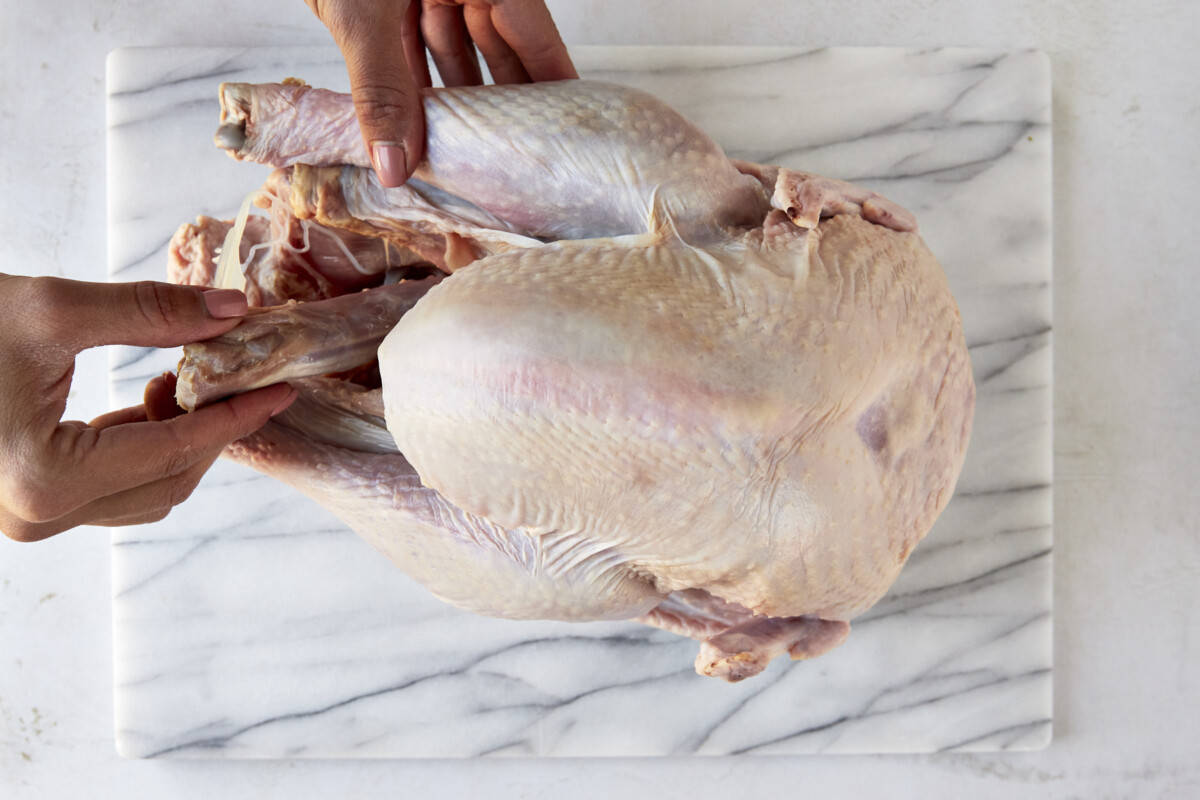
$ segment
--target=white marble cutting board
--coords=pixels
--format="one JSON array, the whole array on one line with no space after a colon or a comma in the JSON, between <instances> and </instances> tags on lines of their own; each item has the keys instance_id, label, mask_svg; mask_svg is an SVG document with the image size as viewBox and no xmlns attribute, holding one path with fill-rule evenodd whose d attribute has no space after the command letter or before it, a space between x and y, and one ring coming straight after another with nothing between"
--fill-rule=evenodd
<instances>
[{"instance_id":1,"label":"white marble cutting board","mask_svg":"<svg viewBox=\"0 0 1200 800\"><path fill-rule=\"evenodd\" d=\"M715 137L732 156L794 167L860 182L913 209L959 300L979 390L974 436L957 495L885 599L854 625L846 645L812 662L777 661L758 677L733 685L693 674L696 643L631 623L510 622L473 616L437 602L314 503L279 483L220 461L189 500L162 523L113 531L116 742L122 755L137 757L417 757L503 755L585 756L1026 749L1045 745L1051 729L1051 385L1050 95L1048 62L1036 53L951 49L573 48L582 75L632 84L661 96ZM163 279L167 241L177 226L201 213L228 217L267 171L233 161L212 146L219 81L268 81L294 74L316 84L345 89L343 65L333 48L155 48L116 51L109 60L109 269L113 280ZM110 361L113 407L138 403L145 381L176 363L178 352L119 348Z\"/></svg>"}]
</instances>

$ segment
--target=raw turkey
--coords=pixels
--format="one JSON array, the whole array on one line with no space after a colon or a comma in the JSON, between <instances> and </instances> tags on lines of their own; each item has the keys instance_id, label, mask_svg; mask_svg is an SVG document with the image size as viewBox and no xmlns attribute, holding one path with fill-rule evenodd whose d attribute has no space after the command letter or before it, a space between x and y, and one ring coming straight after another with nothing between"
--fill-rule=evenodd
<instances>
[{"instance_id":1,"label":"raw turkey","mask_svg":"<svg viewBox=\"0 0 1200 800\"><path fill-rule=\"evenodd\" d=\"M796 171L729 160L717 144L667 105L638 90L590 81L427 90L427 159L406 186L385 190L369 167L349 96L288 82L268 85L224 84L217 143L235 157L278 167L255 199L267 216L184 225L171 244L171 276L179 282L244 286L258 310L228 335L184 348L178 399L187 408L286 378L302 392L297 404L226 454L296 487L329 509L439 598L477 613L516 619L636 619L700 640L696 671L734 681L759 673L774 656L815 657L845 640L850 620L879 600L949 500L962 465L973 418L974 386L957 308L940 268L903 208L853 185ZM233 274L213 268L221 246Z\"/></svg>"}]
</instances>

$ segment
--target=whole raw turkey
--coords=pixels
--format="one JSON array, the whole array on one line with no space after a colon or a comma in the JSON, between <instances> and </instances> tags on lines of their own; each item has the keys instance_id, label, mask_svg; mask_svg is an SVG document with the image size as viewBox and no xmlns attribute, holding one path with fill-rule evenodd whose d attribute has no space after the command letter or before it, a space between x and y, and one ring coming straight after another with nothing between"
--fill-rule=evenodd
<instances>
[{"instance_id":1,"label":"whole raw turkey","mask_svg":"<svg viewBox=\"0 0 1200 800\"><path fill-rule=\"evenodd\" d=\"M269 212L227 238L232 222L203 218L180 229L172 244L172 279L212 285L217 250L238 248L248 295L264 308L225 337L185 348L178 393L185 408L286 378L302 391L295 406L226 454L293 485L325 506L437 596L466 609L498 617L585 620L632 618L701 640L697 671L734 681L758 673L776 655L815 656L841 643L853 618L879 600L951 497L968 446L975 392L958 312L942 271L904 209L850 184L792 170L731 161L712 140L663 102L631 88L587 81L426 91L427 158L407 186L385 190L370 169L348 96L289 82L267 85L224 84L217 142L234 156L278 167L256 200Z\"/></svg>"}]
</instances>

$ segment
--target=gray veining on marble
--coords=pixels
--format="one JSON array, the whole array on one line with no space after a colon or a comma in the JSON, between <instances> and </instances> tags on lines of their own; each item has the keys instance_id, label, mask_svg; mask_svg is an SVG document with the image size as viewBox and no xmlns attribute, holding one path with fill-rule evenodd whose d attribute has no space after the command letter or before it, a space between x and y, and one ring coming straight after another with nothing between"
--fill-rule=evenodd
<instances>
[{"instance_id":1,"label":"gray veining on marble","mask_svg":"<svg viewBox=\"0 0 1200 800\"><path fill-rule=\"evenodd\" d=\"M846 645L813 662L775 663L759 677L732 686L693 674L696 643L631 623L512 622L472 616L436 601L316 505L284 486L236 465L219 462L188 502L159 524L113 531L116 740L125 755L192 757L391 757L505 755L639 755L1028 749L1046 744L1051 724L1051 399L1049 74L1045 59L1034 53L969 50L670 48L575 48L581 73L647 88L699 123L735 157L777 163L864 183L914 211L959 300L979 390L973 442L955 498L884 600L856 621ZM118 50L109 61L109 270L114 280L162 279L167 241L177 226L201 213L229 217L267 170L229 159L210 144L217 114L216 86L222 80L276 80L287 75L344 90L346 81L337 51L323 48ZM144 382L176 362L178 352L120 348L111 358L112 406L138 403Z\"/></svg>"}]
</instances>

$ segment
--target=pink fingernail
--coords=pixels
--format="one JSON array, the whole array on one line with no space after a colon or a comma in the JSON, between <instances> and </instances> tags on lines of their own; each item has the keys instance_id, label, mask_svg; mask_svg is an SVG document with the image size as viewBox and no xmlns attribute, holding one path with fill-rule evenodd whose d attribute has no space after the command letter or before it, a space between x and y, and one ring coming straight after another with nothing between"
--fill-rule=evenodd
<instances>
[{"instance_id":1,"label":"pink fingernail","mask_svg":"<svg viewBox=\"0 0 1200 800\"><path fill-rule=\"evenodd\" d=\"M281 402L275 407L270 416L273 417L283 412L294 402L298 395L298 391L289 387L290 390Z\"/></svg>"},{"instance_id":2,"label":"pink fingernail","mask_svg":"<svg viewBox=\"0 0 1200 800\"><path fill-rule=\"evenodd\" d=\"M204 292L203 297L208 312L213 318L222 319L244 316L247 312L248 306L246 298L240 291L232 289L212 289Z\"/></svg>"},{"instance_id":3,"label":"pink fingernail","mask_svg":"<svg viewBox=\"0 0 1200 800\"><path fill-rule=\"evenodd\" d=\"M372 146L372 158L373 164L383 186L391 188L403 185L407 177L406 156L406 151L402 143L387 142L375 142Z\"/></svg>"}]
</instances>

